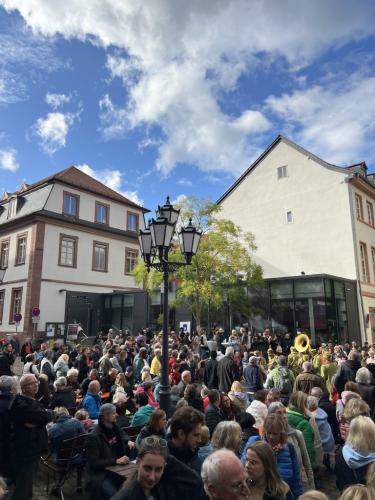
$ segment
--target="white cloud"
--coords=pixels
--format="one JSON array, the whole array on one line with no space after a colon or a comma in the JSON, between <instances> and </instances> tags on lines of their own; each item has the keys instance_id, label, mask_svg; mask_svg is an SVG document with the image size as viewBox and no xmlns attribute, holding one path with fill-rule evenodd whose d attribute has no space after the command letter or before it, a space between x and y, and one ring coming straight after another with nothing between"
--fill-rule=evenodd
<instances>
[{"instance_id":1,"label":"white cloud","mask_svg":"<svg viewBox=\"0 0 375 500\"><path fill-rule=\"evenodd\" d=\"M76 167L85 173L106 185L108 187L119 193L130 200L142 206L143 204L143 200L139 198L137 191L126 190L122 190L121 187L123 182L122 178L123 174L120 170L112 169L96 170L86 164L81 164Z\"/></svg>"},{"instance_id":2,"label":"white cloud","mask_svg":"<svg viewBox=\"0 0 375 500\"><path fill-rule=\"evenodd\" d=\"M172 205L182 205L188 200L188 196L184 194L179 194L176 199L172 200Z\"/></svg>"},{"instance_id":3,"label":"white cloud","mask_svg":"<svg viewBox=\"0 0 375 500\"><path fill-rule=\"evenodd\" d=\"M70 129L74 122L76 115L71 113L51 112L44 118L39 118L34 126L35 134L39 137L42 148L47 154L53 154L66 145L66 139Z\"/></svg>"},{"instance_id":4,"label":"white cloud","mask_svg":"<svg viewBox=\"0 0 375 500\"><path fill-rule=\"evenodd\" d=\"M53 110L55 110L67 103L69 103L71 99L71 95L69 94L63 94L49 93L49 91L46 95L45 100L47 104L51 106Z\"/></svg>"},{"instance_id":5,"label":"white cloud","mask_svg":"<svg viewBox=\"0 0 375 500\"><path fill-rule=\"evenodd\" d=\"M121 78L124 86L124 103L117 107L108 95L100 101L102 117L102 132L107 139L121 136L131 129L146 126L163 138L158 146L157 168L166 175L180 163L194 164L206 171L224 170L235 174L243 170L259 150L261 135L271 127L263 112L250 106L251 94L236 117L228 114L219 104L223 93L234 91L241 75L250 73L261 65L270 68L274 60L290 71L307 65L328 48L337 48L352 40L360 40L374 33L375 3L370 0L357 2L342 0L304 2L293 0L287 2L231 0L177 2L173 0L162 0L125 2L121 0L92 1L89 8L80 0L66 0L62 2L47 2L43 0L0 0L7 10L17 9L34 31L49 36L60 34L68 39L75 38L100 45L108 49L107 68L113 78Z\"/></svg>"},{"instance_id":6,"label":"white cloud","mask_svg":"<svg viewBox=\"0 0 375 500\"><path fill-rule=\"evenodd\" d=\"M373 141L375 130L375 102L373 98L375 94L375 77L368 77L358 74L343 83L333 82L329 85L321 86L317 85L303 90L299 90L278 97L270 96L267 100L267 108L283 120L284 125L298 142L327 161L341 165L358 162L364 159L371 161L375 161L375 147ZM366 158L362 157L366 150Z\"/></svg>"},{"instance_id":7,"label":"white cloud","mask_svg":"<svg viewBox=\"0 0 375 500\"><path fill-rule=\"evenodd\" d=\"M15 149L9 148L11 149L1 149L0 152L0 168L6 170L12 171L12 172L16 171L19 167L16 157L16 153L17 154Z\"/></svg>"},{"instance_id":8,"label":"white cloud","mask_svg":"<svg viewBox=\"0 0 375 500\"><path fill-rule=\"evenodd\" d=\"M194 184L190 180L184 177L181 177L177 182L177 184L183 186L190 187Z\"/></svg>"}]
</instances>

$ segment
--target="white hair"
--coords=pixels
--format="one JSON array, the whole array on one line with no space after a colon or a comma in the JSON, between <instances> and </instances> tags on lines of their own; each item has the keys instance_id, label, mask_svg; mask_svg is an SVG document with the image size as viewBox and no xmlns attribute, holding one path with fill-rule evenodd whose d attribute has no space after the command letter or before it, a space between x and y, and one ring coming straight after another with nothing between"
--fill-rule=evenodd
<instances>
[{"instance_id":1,"label":"white hair","mask_svg":"<svg viewBox=\"0 0 375 500\"><path fill-rule=\"evenodd\" d=\"M67 373L67 377L69 377L73 375L74 375L78 376L79 374L79 373L78 369L74 368L70 368Z\"/></svg>"},{"instance_id":2,"label":"white hair","mask_svg":"<svg viewBox=\"0 0 375 500\"><path fill-rule=\"evenodd\" d=\"M62 377L59 377L55 380L53 385L56 391L57 387L66 387L67 385L67 381L66 377L60 376Z\"/></svg>"},{"instance_id":3,"label":"white hair","mask_svg":"<svg viewBox=\"0 0 375 500\"><path fill-rule=\"evenodd\" d=\"M356 374L355 382L368 385L371 384L372 379L372 375L369 369L365 367L361 367L363 368L359 368Z\"/></svg>"},{"instance_id":4,"label":"white hair","mask_svg":"<svg viewBox=\"0 0 375 500\"><path fill-rule=\"evenodd\" d=\"M232 451L225 448L216 451L209 455L204 461L202 465L201 473L201 477L203 482L205 491L209 497L209 485L214 484L220 483L222 474L222 466L226 464L227 460L232 457L237 458L235 454Z\"/></svg>"},{"instance_id":5,"label":"white hair","mask_svg":"<svg viewBox=\"0 0 375 500\"><path fill-rule=\"evenodd\" d=\"M228 356L234 356L234 351L233 347L229 346L226 348L225 355Z\"/></svg>"},{"instance_id":6,"label":"white hair","mask_svg":"<svg viewBox=\"0 0 375 500\"><path fill-rule=\"evenodd\" d=\"M16 377L9 376L5 375L4 375L0 377L0 392L12 392L12 389L17 389L18 382Z\"/></svg>"},{"instance_id":7,"label":"white hair","mask_svg":"<svg viewBox=\"0 0 375 500\"><path fill-rule=\"evenodd\" d=\"M307 407L310 411L314 411L318 408L319 402L318 398L317 398L314 396L311 395L307 397Z\"/></svg>"}]
</instances>

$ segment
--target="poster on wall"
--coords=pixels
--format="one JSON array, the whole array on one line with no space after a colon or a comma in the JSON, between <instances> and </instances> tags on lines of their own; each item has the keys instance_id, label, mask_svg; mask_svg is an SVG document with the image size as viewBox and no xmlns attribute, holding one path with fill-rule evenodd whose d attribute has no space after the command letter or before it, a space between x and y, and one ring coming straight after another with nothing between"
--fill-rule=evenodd
<instances>
[{"instance_id":1,"label":"poster on wall","mask_svg":"<svg viewBox=\"0 0 375 500\"><path fill-rule=\"evenodd\" d=\"M54 338L55 334L55 324L53 323L46 323L46 337L49 338Z\"/></svg>"},{"instance_id":2,"label":"poster on wall","mask_svg":"<svg viewBox=\"0 0 375 500\"><path fill-rule=\"evenodd\" d=\"M77 340L78 336L79 329L80 325L78 324L68 324L67 339L70 340L74 341Z\"/></svg>"},{"instance_id":3,"label":"poster on wall","mask_svg":"<svg viewBox=\"0 0 375 500\"><path fill-rule=\"evenodd\" d=\"M180 328L180 332L181 330L185 333L191 333L191 323L190 321L186 321L184 322L180 322L179 326Z\"/></svg>"}]
</instances>

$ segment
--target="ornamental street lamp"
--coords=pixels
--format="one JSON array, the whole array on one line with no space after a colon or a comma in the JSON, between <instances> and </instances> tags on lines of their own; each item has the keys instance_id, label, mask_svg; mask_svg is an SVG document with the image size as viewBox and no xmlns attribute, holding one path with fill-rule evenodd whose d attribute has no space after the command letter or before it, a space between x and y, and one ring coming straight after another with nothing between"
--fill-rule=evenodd
<instances>
[{"instance_id":1,"label":"ornamental street lamp","mask_svg":"<svg viewBox=\"0 0 375 500\"><path fill-rule=\"evenodd\" d=\"M163 331L162 354L162 367L160 389L160 406L169 416L170 402L170 387L168 373L168 325L169 311L168 304L169 272L175 272L179 267L191 264L192 257L196 254L202 233L193 226L190 218L187 227L182 227L178 233L180 243L181 251L185 258L185 262L169 262L168 256L176 230L176 224L178 220L180 211L174 208L167 196L166 203L161 207L159 206L156 212L157 218L150 221L147 228L139 231L139 241L141 253L148 271L153 268L163 273L163 288L164 292L163 311Z\"/></svg>"}]
</instances>

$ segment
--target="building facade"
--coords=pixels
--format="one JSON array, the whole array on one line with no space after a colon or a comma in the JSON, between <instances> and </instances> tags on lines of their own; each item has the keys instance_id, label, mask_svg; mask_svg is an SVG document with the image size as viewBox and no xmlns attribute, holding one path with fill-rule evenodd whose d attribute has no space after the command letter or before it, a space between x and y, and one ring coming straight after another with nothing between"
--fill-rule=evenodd
<instances>
[{"instance_id":1,"label":"building facade","mask_svg":"<svg viewBox=\"0 0 375 500\"><path fill-rule=\"evenodd\" d=\"M0 267L7 267L5 275L0 287L0 335L12 334L29 335L66 328L68 322L76 320L82 322L82 318L73 318L69 313L73 308L73 304L82 301L91 302L86 298L95 294L101 295L121 292L140 291L130 274L139 256L138 230L144 226L144 209L73 166L32 185L24 185L14 194L5 193L0 203ZM98 323L96 319L97 305L88 307L87 320L82 325L84 329L95 330ZM23 318L17 323L17 314Z\"/></svg>"},{"instance_id":2,"label":"building facade","mask_svg":"<svg viewBox=\"0 0 375 500\"><path fill-rule=\"evenodd\" d=\"M375 329L375 231L373 211L375 200L375 187L372 176L367 174L366 163L361 163L344 168L329 164L286 138L279 136L268 148L220 198L221 216L229 219L255 236L257 248L254 258L263 268L267 294L269 321L277 328L292 330L303 329L309 332L314 340L326 340L333 337L341 341L348 338L362 342L366 339L372 342Z\"/></svg>"}]
</instances>

